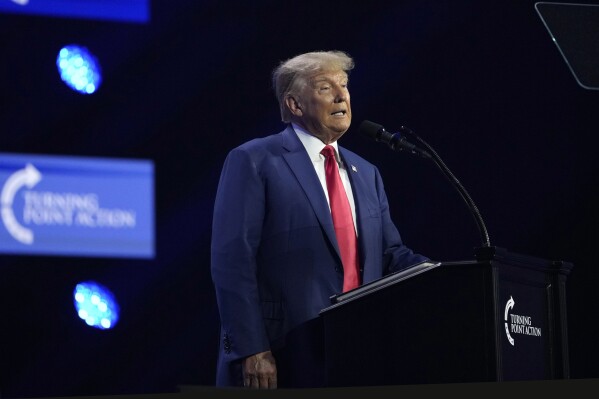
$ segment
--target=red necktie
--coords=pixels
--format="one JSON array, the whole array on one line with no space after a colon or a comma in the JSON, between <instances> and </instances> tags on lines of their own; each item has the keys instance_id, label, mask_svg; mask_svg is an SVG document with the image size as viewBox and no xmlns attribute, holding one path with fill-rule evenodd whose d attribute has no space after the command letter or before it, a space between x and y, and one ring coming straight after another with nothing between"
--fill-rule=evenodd
<instances>
[{"instance_id":1,"label":"red necktie","mask_svg":"<svg viewBox=\"0 0 599 399\"><path fill-rule=\"evenodd\" d=\"M339 174L338 165L335 156L335 149L331 146L327 144L321 152L325 159L325 173L331 211L333 221L344 270L344 274L343 293L359 286L357 244L357 240L350 205L342 182Z\"/></svg>"}]
</instances>

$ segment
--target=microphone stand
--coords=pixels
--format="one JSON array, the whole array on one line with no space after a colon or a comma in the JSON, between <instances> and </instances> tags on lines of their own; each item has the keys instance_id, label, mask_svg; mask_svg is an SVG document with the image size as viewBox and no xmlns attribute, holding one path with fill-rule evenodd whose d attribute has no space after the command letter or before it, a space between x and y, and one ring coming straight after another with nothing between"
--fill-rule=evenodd
<instances>
[{"instance_id":1,"label":"microphone stand","mask_svg":"<svg viewBox=\"0 0 599 399\"><path fill-rule=\"evenodd\" d=\"M408 135L412 137L420 143L427 149L431 156L430 157L441 170L446 177L458 191L472 213L477 224L480 233L482 237L482 243L483 247L490 247L491 245L489 235L481 214L478 208L466 190L441 159L434 149L427 143L410 129L404 126L400 126L400 132Z\"/></svg>"}]
</instances>

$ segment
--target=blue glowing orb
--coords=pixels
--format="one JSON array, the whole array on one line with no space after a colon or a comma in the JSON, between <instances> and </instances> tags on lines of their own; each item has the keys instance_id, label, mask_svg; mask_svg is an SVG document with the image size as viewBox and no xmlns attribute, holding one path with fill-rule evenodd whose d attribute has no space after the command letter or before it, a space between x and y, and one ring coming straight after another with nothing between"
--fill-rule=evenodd
<instances>
[{"instance_id":1,"label":"blue glowing orb","mask_svg":"<svg viewBox=\"0 0 599 399\"><path fill-rule=\"evenodd\" d=\"M102 81L101 70L100 66L95 57L84 47L74 45L70 45L62 48L59 52L56 62L61 78L68 86L74 90L83 94L92 94L98 89Z\"/></svg>"},{"instance_id":2,"label":"blue glowing orb","mask_svg":"<svg viewBox=\"0 0 599 399\"><path fill-rule=\"evenodd\" d=\"M119 317L119 307L113 294L105 287L93 281L88 281L77 284L74 291L74 303L78 316L87 324L92 327L105 330L114 327L118 321Z\"/></svg>"}]
</instances>

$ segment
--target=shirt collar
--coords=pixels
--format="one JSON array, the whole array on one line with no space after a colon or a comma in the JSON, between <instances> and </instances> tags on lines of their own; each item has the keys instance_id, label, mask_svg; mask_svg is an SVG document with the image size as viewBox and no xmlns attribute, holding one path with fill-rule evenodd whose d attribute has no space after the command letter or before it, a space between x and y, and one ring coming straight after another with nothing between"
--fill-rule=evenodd
<instances>
[{"instance_id":1,"label":"shirt collar","mask_svg":"<svg viewBox=\"0 0 599 399\"><path fill-rule=\"evenodd\" d=\"M309 133L298 125L292 122L292 127L300 140L304 146L309 156L312 161L319 161L323 159L323 157L320 153L325 146L325 145L321 140L314 136ZM338 145L336 141L329 144L334 147L335 151L335 156L338 163L340 163L338 151Z\"/></svg>"}]
</instances>

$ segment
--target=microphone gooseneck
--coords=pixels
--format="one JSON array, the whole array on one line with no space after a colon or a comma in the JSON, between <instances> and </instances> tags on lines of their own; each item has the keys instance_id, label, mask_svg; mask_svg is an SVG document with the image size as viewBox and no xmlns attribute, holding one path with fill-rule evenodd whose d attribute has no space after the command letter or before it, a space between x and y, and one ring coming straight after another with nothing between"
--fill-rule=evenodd
<instances>
[{"instance_id":1,"label":"microphone gooseneck","mask_svg":"<svg viewBox=\"0 0 599 399\"><path fill-rule=\"evenodd\" d=\"M376 141L385 143L393 150L398 151L406 149L413 153L421 156L425 158L432 159L446 177L458 191L470 210L477 224L480 233L482 237L482 243L483 247L491 247L489 235L481 214L478 208L464 187L445 164L434 149L427 143L410 129L404 126L400 126L400 131L396 133L390 133L386 131L382 125L364 119L360 126L361 133L372 138ZM408 142L402 134L412 137L428 150L423 150Z\"/></svg>"}]
</instances>

